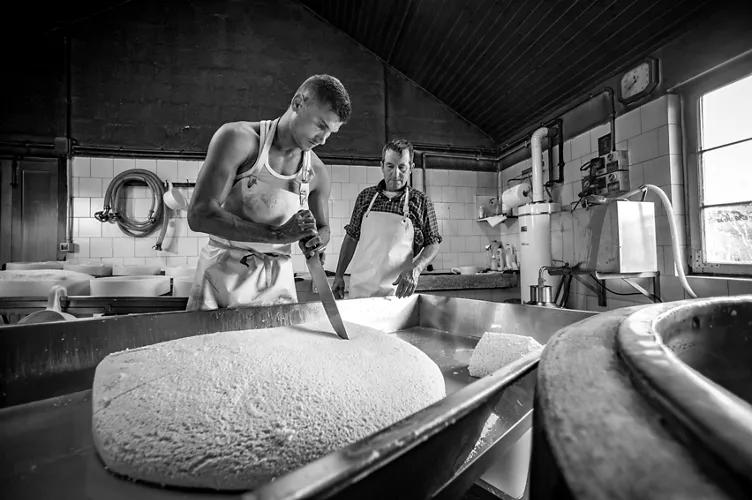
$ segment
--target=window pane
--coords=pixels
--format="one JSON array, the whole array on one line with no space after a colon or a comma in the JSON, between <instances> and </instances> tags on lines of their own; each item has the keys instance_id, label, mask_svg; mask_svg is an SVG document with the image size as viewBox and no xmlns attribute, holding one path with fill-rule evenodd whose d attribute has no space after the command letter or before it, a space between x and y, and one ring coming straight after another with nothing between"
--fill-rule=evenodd
<instances>
[{"instance_id":1,"label":"window pane","mask_svg":"<svg viewBox=\"0 0 752 500\"><path fill-rule=\"evenodd\" d=\"M752 264L752 203L731 206L703 208L704 244L707 262L714 263Z\"/></svg>"},{"instance_id":2,"label":"window pane","mask_svg":"<svg viewBox=\"0 0 752 500\"><path fill-rule=\"evenodd\" d=\"M724 147L701 154L703 181L703 190L704 194L703 205L707 205L727 203L752 201L752 141Z\"/></svg>"},{"instance_id":3,"label":"window pane","mask_svg":"<svg viewBox=\"0 0 752 500\"><path fill-rule=\"evenodd\" d=\"M702 150L708 149L740 140L752 137L752 89L752 75L704 95L701 100L702 118Z\"/></svg>"}]
</instances>

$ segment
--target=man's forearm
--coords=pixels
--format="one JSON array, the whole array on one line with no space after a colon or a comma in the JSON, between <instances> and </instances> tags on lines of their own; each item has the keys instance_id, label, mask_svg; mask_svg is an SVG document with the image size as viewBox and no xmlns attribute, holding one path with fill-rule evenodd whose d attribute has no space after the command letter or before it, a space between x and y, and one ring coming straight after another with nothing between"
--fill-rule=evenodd
<instances>
[{"instance_id":1,"label":"man's forearm","mask_svg":"<svg viewBox=\"0 0 752 500\"><path fill-rule=\"evenodd\" d=\"M249 221L239 217L223 209L219 208L207 214L189 216L189 224L192 230L209 234L225 239L244 242L281 243L281 235L277 227Z\"/></svg>"},{"instance_id":2,"label":"man's forearm","mask_svg":"<svg viewBox=\"0 0 752 500\"><path fill-rule=\"evenodd\" d=\"M317 231L323 246L327 246L329 243L331 238L330 227L327 225L317 226Z\"/></svg>"},{"instance_id":3,"label":"man's forearm","mask_svg":"<svg viewBox=\"0 0 752 500\"><path fill-rule=\"evenodd\" d=\"M423 248L419 254L413 260L413 267L419 270L421 274L425 269L434 259L438 253L440 245L438 243L434 243L427 246Z\"/></svg>"},{"instance_id":4,"label":"man's forearm","mask_svg":"<svg viewBox=\"0 0 752 500\"><path fill-rule=\"evenodd\" d=\"M358 241L348 235L345 235L342 245L335 275L339 278L343 277L351 261L358 244Z\"/></svg>"}]
</instances>

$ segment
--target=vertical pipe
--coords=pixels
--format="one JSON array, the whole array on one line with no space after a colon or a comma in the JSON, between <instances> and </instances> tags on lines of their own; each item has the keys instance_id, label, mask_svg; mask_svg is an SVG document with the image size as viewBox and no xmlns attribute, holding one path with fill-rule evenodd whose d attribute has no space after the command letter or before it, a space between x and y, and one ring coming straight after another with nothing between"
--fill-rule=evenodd
<instances>
[{"instance_id":1,"label":"vertical pipe","mask_svg":"<svg viewBox=\"0 0 752 500\"><path fill-rule=\"evenodd\" d=\"M542 150L541 141L548 133L548 129L545 127L541 127L532 134L531 141L532 165L533 203L543 201L543 188L542 165Z\"/></svg>"},{"instance_id":2,"label":"vertical pipe","mask_svg":"<svg viewBox=\"0 0 752 500\"><path fill-rule=\"evenodd\" d=\"M71 65L71 51L69 34L65 33L64 42L65 58L64 56L65 86L66 117L65 134L68 149L67 156L66 174L67 184L67 203L66 240L71 247L73 246L73 195L72 152L72 87L71 83L72 79L71 74L72 70ZM69 249L73 252L73 247Z\"/></svg>"}]
</instances>

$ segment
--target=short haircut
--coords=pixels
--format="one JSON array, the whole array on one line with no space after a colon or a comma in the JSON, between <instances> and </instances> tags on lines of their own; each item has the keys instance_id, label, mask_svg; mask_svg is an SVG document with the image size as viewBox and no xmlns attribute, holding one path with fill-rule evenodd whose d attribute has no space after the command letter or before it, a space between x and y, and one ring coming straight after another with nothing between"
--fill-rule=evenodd
<instances>
[{"instance_id":1,"label":"short haircut","mask_svg":"<svg viewBox=\"0 0 752 500\"><path fill-rule=\"evenodd\" d=\"M309 77L298 89L296 94L301 94L305 97L312 96L317 102L322 103L329 104L338 116L341 122L345 123L349 120L351 113L351 103L349 95L344 86L339 79L329 75L323 74Z\"/></svg>"},{"instance_id":2,"label":"short haircut","mask_svg":"<svg viewBox=\"0 0 752 500\"><path fill-rule=\"evenodd\" d=\"M382 153L382 162L385 158L386 153L389 149L401 155L405 150L409 150L409 157L412 164L414 156L414 150L413 146L409 141L402 139L392 139L383 146Z\"/></svg>"}]
</instances>

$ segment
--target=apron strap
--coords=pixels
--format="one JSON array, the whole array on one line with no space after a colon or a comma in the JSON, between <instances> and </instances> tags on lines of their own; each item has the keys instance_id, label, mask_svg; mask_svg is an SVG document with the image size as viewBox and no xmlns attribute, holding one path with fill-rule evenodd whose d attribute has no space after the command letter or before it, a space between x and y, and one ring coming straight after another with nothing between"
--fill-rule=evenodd
<instances>
[{"instance_id":1,"label":"apron strap","mask_svg":"<svg viewBox=\"0 0 752 500\"><path fill-rule=\"evenodd\" d=\"M237 183L240 179L248 178L248 187L251 187L256 181L260 170L268 161L268 156L274 136L279 118L274 120L264 120L260 122L260 135L259 133L260 145L259 152L255 163L252 168L236 176L234 183Z\"/></svg>"},{"instance_id":2,"label":"apron strap","mask_svg":"<svg viewBox=\"0 0 752 500\"><path fill-rule=\"evenodd\" d=\"M309 151L304 152L302 172L299 188L300 204L302 206L308 198L310 191L310 181L313 176L313 171L311 165L311 152Z\"/></svg>"},{"instance_id":3,"label":"apron strap","mask_svg":"<svg viewBox=\"0 0 752 500\"><path fill-rule=\"evenodd\" d=\"M404 203L403 208L403 223L409 216L409 188L406 186Z\"/></svg>"},{"instance_id":4,"label":"apron strap","mask_svg":"<svg viewBox=\"0 0 752 500\"><path fill-rule=\"evenodd\" d=\"M364 217L368 217L369 214L379 194L378 190L372 199L364 215Z\"/></svg>"}]
</instances>

